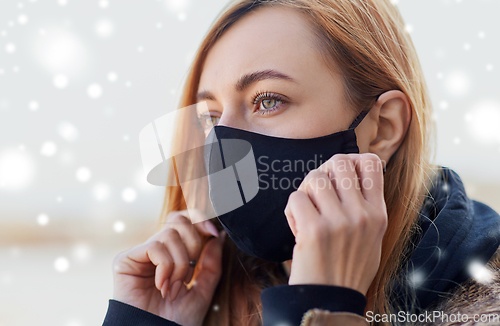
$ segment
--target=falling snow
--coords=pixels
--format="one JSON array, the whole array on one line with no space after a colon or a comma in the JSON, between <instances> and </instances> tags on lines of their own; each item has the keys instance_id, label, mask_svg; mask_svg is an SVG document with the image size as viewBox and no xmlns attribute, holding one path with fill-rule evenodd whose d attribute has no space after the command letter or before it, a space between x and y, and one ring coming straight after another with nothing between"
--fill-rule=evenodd
<instances>
[{"instance_id":1,"label":"falling snow","mask_svg":"<svg viewBox=\"0 0 500 326\"><path fill-rule=\"evenodd\" d=\"M9 149L0 153L0 188L15 190L23 189L30 184L34 176L35 169L33 160L25 151Z\"/></svg>"},{"instance_id":2,"label":"falling snow","mask_svg":"<svg viewBox=\"0 0 500 326\"><path fill-rule=\"evenodd\" d=\"M461 71L453 71L447 75L445 82L446 88L451 95L457 96L461 96L469 91L470 83L469 78L467 74Z\"/></svg>"},{"instance_id":3,"label":"falling snow","mask_svg":"<svg viewBox=\"0 0 500 326\"><path fill-rule=\"evenodd\" d=\"M40 150L40 154L47 157L51 157L55 155L57 152L57 146L54 142L50 141L47 141L43 143Z\"/></svg>"},{"instance_id":4,"label":"falling snow","mask_svg":"<svg viewBox=\"0 0 500 326\"><path fill-rule=\"evenodd\" d=\"M18 16L17 20L20 25L23 25L27 23L28 21L28 17L24 14L22 14Z\"/></svg>"},{"instance_id":5,"label":"falling snow","mask_svg":"<svg viewBox=\"0 0 500 326\"><path fill-rule=\"evenodd\" d=\"M109 1L105 0L99 0L99 7L103 8L103 9L108 7L109 5Z\"/></svg>"},{"instance_id":6,"label":"falling snow","mask_svg":"<svg viewBox=\"0 0 500 326\"><path fill-rule=\"evenodd\" d=\"M118 76L117 73L113 72L109 72L107 76L108 81L112 83L116 82L118 80Z\"/></svg>"},{"instance_id":7,"label":"falling snow","mask_svg":"<svg viewBox=\"0 0 500 326\"><path fill-rule=\"evenodd\" d=\"M476 140L481 143L496 143L500 144L500 102L484 100L474 105L465 115L465 119L469 133Z\"/></svg>"},{"instance_id":8,"label":"falling snow","mask_svg":"<svg viewBox=\"0 0 500 326\"><path fill-rule=\"evenodd\" d=\"M409 276L409 282L411 286L417 288L421 286L425 280L425 276L422 271L413 271Z\"/></svg>"},{"instance_id":9,"label":"falling snow","mask_svg":"<svg viewBox=\"0 0 500 326\"><path fill-rule=\"evenodd\" d=\"M72 30L59 27L49 27L40 31L40 37L37 38L34 44L34 48L37 54L36 59L44 70L54 75L63 75L69 77L75 77L82 73L88 68L89 58L89 49L80 36Z\"/></svg>"},{"instance_id":10,"label":"falling snow","mask_svg":"<svg viewBox=\"0 0 500 326\"><path fill-rule=\"evenodd\" d=\"M36 101L30 101L28 106L31 111L37 111L39 108L39 103Z\"/></svg>"},{"instance_id":11,"label":"falling snow","mask_svg":"<svg viewBox=\"0 0 500 326\"><path fill-rule=\"evenodd\" d=\"M73 246L72 251L72 255L75 261L81 262L85 262L89 261L92 257L92 249L90 245L86 243L78 243Z\"/></svg>"},{"instance_id":12,"label":"falling snow","mask_svg":"<svg viewBox=\"0 0 500 326\"><path fill-rule=\"evenodd\" d=\"M61 74L62 75L56 75L53 80L54 86L59 89L63 89L67 87L69 81L67 77L66 76Z\"/></svg>"},{"instance_id":13,"label":"falling snow","mask_svg":"<svg viewBox=\"0 0 500 326\"><path fill-rule=\"evenodd\" d=\"M79 133L75 126L71 123L66 121L62 122L60 122L58 126L58 132L61 137L65 140L70 142L76 140L78 137Z\"/></svg>"},{"instance_id":14,"label":"falling snow","mask_svg":"<svg viewBox=\"0 0 500 326\"><path fill-rule=\"evenodd\" d=\"M188 9L189 7L189 0L166 0L167 9L170 11L175 12L182 12Z\"/></svg>"},{"instance_id":15,"label":"falling snow","mask_svg":"<svg viewBox=\"0 0 500 326\"><path fill-rule=\"evenodd\" d=\"M93 191L94 198L98 201L103 201L109 198L110 194L110 187L106 184L101 183L94 186Z\"/></svg>"},{"instance_id":16,"label":"falling snow","mask_svg":"<svg viewBox=\"0 0 500 326\"><path fill-rule=\"evenodd\" d=\"M76 175L76 179L80 182L84 183L88 182L91 177L92 174L89 168L85 167L82 167L78 168L75 175Z\"/></svg>"},{"instance_id":17,"label":"falling snow","mask_svg":"<svg viewBox=\"0 0 500 326\"><path fill-rule=\"evenodd\" d=\"M101 20L96 23L95 30L98 36L102 38L106 38L110 37L113 33L114 31L114 26L110 21L106 20Z\"/></svg>"},{"instance_id":18,"label":"falling snow","mask_svg":"<svg viewBox=\"0 0 500 326\"><path fill-rule=\"evenodd\" d=\"M120 221L116 221L113 225L113 230L117 233L121 233L125 230L125 226L124 222Z\"/></svg>"},{"instance_id":19,"label":"falling snow","mask_svg":"<svg viewBox=\"0 0 500 326\"><path fill-rule=\"evenodd\" d=\"M186 20L187 16L186 13L182 12L178 14L178 19L179 21L183 21Z\"/></svg>"},{"instance_id":20,"label":"falling snow","mask_svg":"<svg viewBox=\"0 0 500 326\"><path fill-rule=\"evenodd\" d=\"M493 279L493 275L492 271L488 269L485 265L479 262L475 261L476 262L471 262L468 267L468 271L471 277L473 277L477 282L482 283L488 283L492 281Z\"/></svg>"},{"instance_id":21,"label":"falling snow","mask_svg":"<svg viewBox=\"0 0 500 326\"><path fill-rule=\"evenodd\" d=\"M6 52L11 54L15 52L16 50L16 45L12 43L9 43L5 46L5 50Z\"/></svg>"},{"instance_id":22,"label":"falling snow","mask_svg":"<svg viewBox=\"0 0 500 326\"><path fill-rule=\"evenodd\" d=\"M122 192L122 199L126 202L132 202L136 200L137 194L136 190L134 188L128 187L129 188L125 188Z\"/></svg>"},{"instance_id":23,"label":"falling snow","mask_svg":"<svg viewBox=\"0 0 500 326\"><path fill-rule=\"evenodd\" d=\"M96 99L100 98L103 92L102 88L99 84L96 83L90 84L87 89L87 93L90 98L92 99Z\"/></svg>"},{"instance_id":24,"label":"falling snow","mask_svg":"<svg viewBox=\"0 0 500 326\"><path fill-rule=\"evenodd\" d=\"M54 262L54 267L57 272L61 272L61 273L65 272L69 269L70 265L70 264L69 260L65 257L58 257Z\"/></svg>"},{"instance_id":25,"label":"falling snow","mask_svg":"<svg viewBox=\"0 0 500 326\"><path fill-rule=\"evenodd\" d=\"M49 218L47 214L41 213L43 214L38 215L37 218L37 223L42 226L44 226L48 224L49 222Z\"/></svg>"}]
</instances>

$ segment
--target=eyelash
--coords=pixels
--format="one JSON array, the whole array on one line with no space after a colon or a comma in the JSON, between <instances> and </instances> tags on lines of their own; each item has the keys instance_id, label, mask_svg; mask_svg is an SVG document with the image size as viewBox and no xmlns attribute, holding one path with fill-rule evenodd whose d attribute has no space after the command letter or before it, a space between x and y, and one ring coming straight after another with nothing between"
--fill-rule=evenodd
<instances>
[{"instance_id":1,"label":"eyelash","mask_svg":"<svg viewBox=\"0 0 500 326\"><path fill-rule=\"evenodd\" d=\"M264 115L272 113L281 109L281 106L285 104L286 102L283 96L273 93L271 93L267 91L257 91L253 97L252 102L253 105L259 104L259 108L255 111L263 115ZM281 105L277 104L274 108L270 109L262 110L260 109L260 105L261 101L266 99L272 99L277 101L281 103Z\"/></svg>"}]
</instances>

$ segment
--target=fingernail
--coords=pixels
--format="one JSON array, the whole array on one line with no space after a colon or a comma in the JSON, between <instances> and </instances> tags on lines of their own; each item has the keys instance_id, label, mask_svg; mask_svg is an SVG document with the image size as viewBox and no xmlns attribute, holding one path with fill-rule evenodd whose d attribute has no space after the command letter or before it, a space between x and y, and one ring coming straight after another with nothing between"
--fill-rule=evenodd
<instances>
[{"instance_id":1,"label":"fingernail","mask_svg":"<svg viewBox=\"0 0 500 326\"><path fill-rule=\"evenodd\" d=\"M209 232L211 234L216 237L219 237L218 231L216 227L208 220L206 220L205 223L206 228Z\"/></svg>"},{"instance_id":2,"label":"fingernail","mask_svg":"<svg viewBox=\"0 0 500 326\"><path fill-rule=\"evenodd\" d=\"M225 239L227 234L226 231L222 230L220 234L220 239L221 243L224 243Z\"/></svg>"},{"instance_id":3,"label":"fingernail","mask_svg":"<svg viewBox=\"0 0 500 326\"><path fill-rule=\"evenodd\" d=\"M181 285L181 280L176 280L178 281L174 282L168 295L169 295L169 298L170 302L174 301L180 289Z\"/></svg>"},{"instance_id":4,"label":"fingernail","mask_svg":"<svg viewBox=\"0 0 500 326\"><path fill-rule=\"evenodd\" d=\"M164 282L163 286L162 287L161 292L162 298L165 298L167 293L168 287L168 280L167 278Z\"/></svg>"}]
</instances>

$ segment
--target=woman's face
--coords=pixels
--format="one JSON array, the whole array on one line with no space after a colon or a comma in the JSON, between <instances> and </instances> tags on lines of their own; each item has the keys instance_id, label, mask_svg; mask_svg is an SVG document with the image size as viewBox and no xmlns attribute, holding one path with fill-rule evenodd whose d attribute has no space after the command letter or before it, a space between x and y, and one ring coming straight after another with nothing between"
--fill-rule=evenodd
<instances>
[{"instance_id":1,"label":"woman's face","mask_svg":"<svg viewBox=\"0 0 500 326\"><path fill-rule=\"evenodd\" d=\"M228 29L210 50L206 59L200 79L197 102L207 101L209 112L197 112L203 121L212 116L212 120L222 125L269 135L290 138L314 138L347 129L356 116L356 112L343 104L343 87L340 76L326 67L313 43L313 34L305 19L296 11L285 8L273 8L265 7L245 16Z\"/></svg>"}]
</instances>

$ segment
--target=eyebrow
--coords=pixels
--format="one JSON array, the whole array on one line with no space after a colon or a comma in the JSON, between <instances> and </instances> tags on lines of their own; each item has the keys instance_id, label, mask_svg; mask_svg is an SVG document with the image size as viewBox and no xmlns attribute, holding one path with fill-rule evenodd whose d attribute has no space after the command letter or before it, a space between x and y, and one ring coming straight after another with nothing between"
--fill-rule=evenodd
<instances>
[{"instance_id":1,"label":"eyebrow","mask_svg":"<svg viewBox=\"0 0 500 326\"><path fill-rule=\"evenodd\" d=\"M256 82L268 79L279 79L293 82L297 84L297 81L291 77L285 74L278 71L271 69L266 70L256 71L245 75L240 78L234 86L236 90L240 92L244 90L252 84ZM197 101L206 100L215 100L215 98L211 92L207 90L202 90L204 91L199 92L196 97Z\"/></svg>"}]
</instances>

